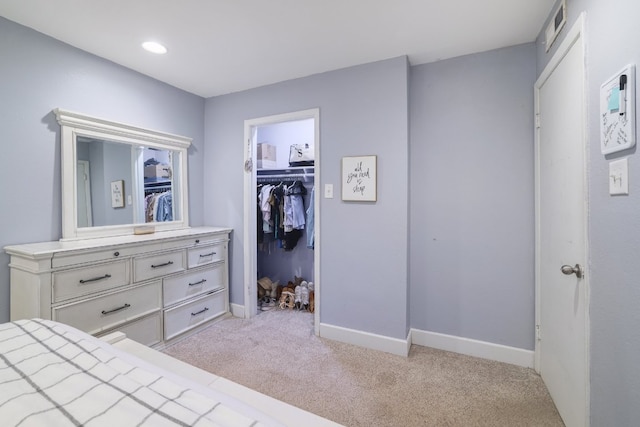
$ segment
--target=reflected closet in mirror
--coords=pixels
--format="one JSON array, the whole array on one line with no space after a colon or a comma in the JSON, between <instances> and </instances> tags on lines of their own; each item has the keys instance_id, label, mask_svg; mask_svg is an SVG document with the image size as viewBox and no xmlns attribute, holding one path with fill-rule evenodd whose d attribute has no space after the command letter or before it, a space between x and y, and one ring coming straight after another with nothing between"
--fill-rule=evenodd
<instances>
[{"instance_id":1,"label":"reflected closet in mirror","mask_svg":"<svg viewBox=\"0 0 640 427\"><path fill-rule=\"evenodd\" d=\"M187 150L191 142L189 138L113 122L59 109L55 109L55 114L61 126L62 168L62 204L63 240L70 240L131 234L142 225L157 231L188 228Z\"/></svg>"}]
</instances>

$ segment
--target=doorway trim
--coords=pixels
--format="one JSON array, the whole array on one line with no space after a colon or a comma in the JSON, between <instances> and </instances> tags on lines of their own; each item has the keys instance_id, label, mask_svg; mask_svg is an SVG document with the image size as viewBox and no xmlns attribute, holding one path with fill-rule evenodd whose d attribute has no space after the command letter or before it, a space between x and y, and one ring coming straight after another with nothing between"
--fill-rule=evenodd
<instances>
[{"instance_id":1,"label":"doorway trim","mask_svg":"<svg viewBox=\"0 0 640 427\"><path fill-rule=\"evenodd\" d=\"M314 119L314 186L318 186L320 182L320 115L319 108L305 110L245 120L244 125L244 159L245 163L244 184L244 318L254 317L257 313L257 280L257 254L256 250L257 238L256 226L257 216L255 207L257 203L256 186L256 169L255 154L256 148L254 143L257 127L286 122L310 119ZM321 240L320 223L320 192L317 187L314 194L314 283L315 287L314 294L315 298L314 325L315 334L319 336L321 291L320 268Z\"/></svg>"},{"instance_id":2,"label":"doorway trim","mask_svg":"<svg viewBox=\"0 0 640 427\"><path fill-rule=\"evenodd\" d=\"M534 367L536 372L540 373L541 365L540 325L541 313L540 299L541 285L540 281L541 273L540 214L540 193L541 189L540 180L540 128L539 124L540 110L540 90L576 43L581 43L582 57L586 59L585 34L585 13L582 12L551 59L542 72L534 85L535 133L535 147L534 151L535 161L534 171L535 175L535 285L535 319L536 331L534 336L535 346ZM590 418L590 356L589 352L590 334L590 317L589 313L590 301L590 267L588 194L589 190L589 140L587 124L587 115L586 98L588 91L586 76L586 64L584 64L583 87L583 97L585 101L581 117L583 131L583 152L584 156L583 175L584 195L583 199L584 241L586 262L584 266L585 272L584 280L585 292L585 340L584 344L585 366L585 418L588 426Z\"/></svg>"}]
</instances>

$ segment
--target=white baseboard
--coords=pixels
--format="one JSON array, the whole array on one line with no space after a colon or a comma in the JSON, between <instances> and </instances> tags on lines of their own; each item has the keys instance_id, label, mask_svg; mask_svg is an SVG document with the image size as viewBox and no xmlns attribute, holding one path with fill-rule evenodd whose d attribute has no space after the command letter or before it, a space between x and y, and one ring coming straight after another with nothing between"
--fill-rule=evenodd
<instances>
[{"instance_id":1,"label":"white baseboard","mask_svg":"<svg viewBox=\"0 0 640 427\"><path fill-rule=\"evenodd\" d=\"M244 305L241 305L232 303L231 302L230 307L231 314L235 317L241 318L245 318L245 309Z\"/></svg>"},{"instance_id":2,"label":"white baseboard","mask_svg":"<svg viewBox=\"0 0 640 427\"><path fill-rule=\"evenodd\" d=\"M460 337L415 329L411 329L410 334L411 340L413 344L449 351L471 356L502 362L529 368L534 368L534 351L481 341Z\"/></svg>"},{"instance_id":3,"label":"white baseboard","mask_svg":"<svg viewBox=\"0 0 640 427\"><path fill-rule=\"evenodd\" d=\"M350 344L362 347L381 351L406 357L408 354L411 343L411 331L406 340L398 339L356 330L320 323L320 336L325 338Z\"/></svg>"}]
</instances>

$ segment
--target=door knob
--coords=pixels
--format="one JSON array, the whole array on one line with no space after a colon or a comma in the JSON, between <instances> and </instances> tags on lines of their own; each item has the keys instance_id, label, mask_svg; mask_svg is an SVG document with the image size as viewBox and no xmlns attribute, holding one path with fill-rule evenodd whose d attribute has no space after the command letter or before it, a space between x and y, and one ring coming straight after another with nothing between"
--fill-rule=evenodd
<instances>
[{"instance_id":1,"label":"door knob","mask_svg":"<svg viewBox=\"0 0 640 427\"><path fill-rule=\"evenodd\" d=\"M583 276L583 271L582 267L578 264L577 264L573 267L569 265L563 265L561 268L562 273L566 275L568 275L575 274L578 278L582 278Z\"/></svg>"}]
</instances>

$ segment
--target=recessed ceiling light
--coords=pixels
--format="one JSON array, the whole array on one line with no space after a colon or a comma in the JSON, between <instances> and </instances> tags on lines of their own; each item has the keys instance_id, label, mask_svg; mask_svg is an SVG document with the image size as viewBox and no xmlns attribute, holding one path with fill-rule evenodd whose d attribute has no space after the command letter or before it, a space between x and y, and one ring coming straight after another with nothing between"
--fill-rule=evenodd
<instances>
[{"instance_id":1,"label":"recessed ceiling light","mask_svg":"<svg viewBox=\"0 0 640 427\"><path fill-rule=\"evenodd\" d=\"M158 54L164 54L167 52L167 48L161 44L156 42L150 41L142 43L142 46L144 49L150 52Z\"/></svg>"}]
</instances>

